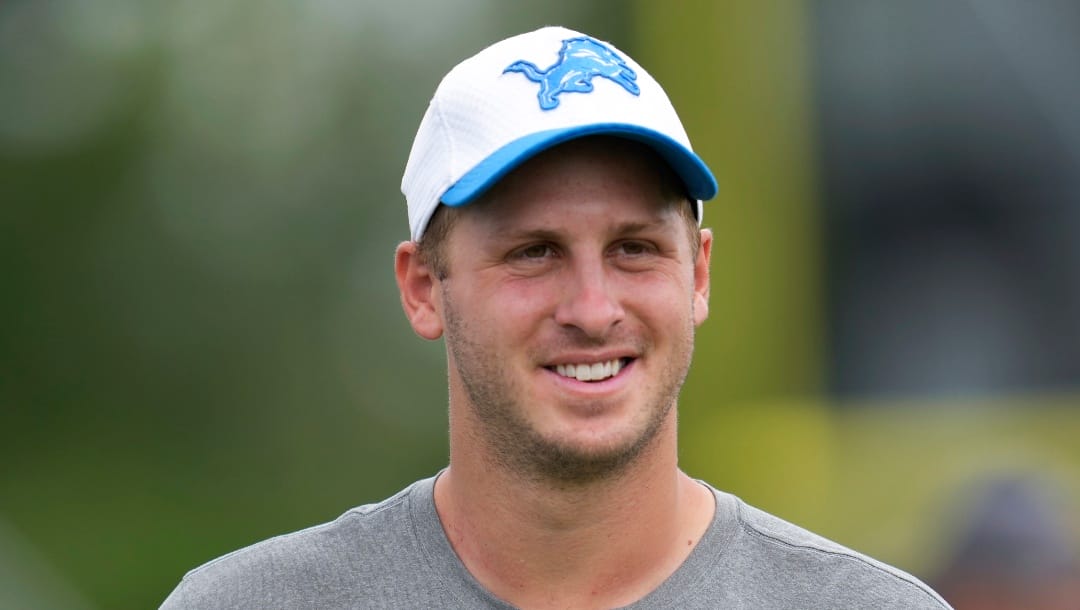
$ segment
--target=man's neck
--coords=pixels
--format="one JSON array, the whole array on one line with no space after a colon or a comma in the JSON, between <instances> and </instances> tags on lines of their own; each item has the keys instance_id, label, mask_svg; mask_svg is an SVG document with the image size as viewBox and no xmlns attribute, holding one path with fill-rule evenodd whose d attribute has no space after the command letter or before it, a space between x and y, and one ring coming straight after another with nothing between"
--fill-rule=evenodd
<instances>
[{"instance_id":1,"label":"man's neck","mask_svg":"<svg viewBox=\"0 0 1080 610\"><path fill-rule=\"evenodd\" d=\"M656 589L685 560L709 525L714 509L711 492L678 470L675 456L674 417L652 446L618 477L586 483L563 484L540 481L523 482L523 476L500 469L475 451L451 453L451 467L438 479L435 490L436 507L452 547L476 579L498 597L523 608L570 607L610 607L628 604Z\"/></svg>"}]
</instances>

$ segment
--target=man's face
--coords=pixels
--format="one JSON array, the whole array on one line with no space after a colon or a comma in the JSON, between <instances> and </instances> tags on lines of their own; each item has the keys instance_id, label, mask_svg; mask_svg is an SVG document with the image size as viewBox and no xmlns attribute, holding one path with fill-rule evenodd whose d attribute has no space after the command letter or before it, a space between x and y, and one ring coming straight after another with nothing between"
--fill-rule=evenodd
<instances>
[{"instance_id":1,"label":"man's face","mask_svg":"<svg viewBox=\"0 0 1080 610\"><path fill-rule=\"evenodd\" d=\"M711 236L703 231L703 243L695 253L681 208L690 204L674 197L658 159L641 146L622 140L598 138L564 144L536 157L503 179L483 200L461 209L444 247L448 274L437 284L449 361L452 408L463 409L474 441L485 444L500 463L524 475L576 482L612 474L641 454L665 426L674 426L674 405L690 364L695 327L705 319L708 284L707 269Z\"/></svg>"}]
</instances>

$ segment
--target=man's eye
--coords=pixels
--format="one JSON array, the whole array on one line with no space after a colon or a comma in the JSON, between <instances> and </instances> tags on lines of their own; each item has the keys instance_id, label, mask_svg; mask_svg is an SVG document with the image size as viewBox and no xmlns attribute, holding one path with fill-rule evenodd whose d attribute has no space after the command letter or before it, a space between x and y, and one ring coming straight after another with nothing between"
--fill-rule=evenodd
<instances>
[{"instance_id":1,"label":"man's eye","mask_svg":"<svg viewBox=\"0 0 1080 610\"><path fill-rule=\"evenodd\" d=\"M647 253L649 249L647 245L641 242L630 241L620 243L620 248L623 254L632 255L639 255Z\"/></svg>"},{"instance_id":2,"label":"man's eye","mask_svg":"<svg viewBox=\"0 0 1080 610\"><path fill-rule=\"evenodd\" d=\"M529 246L523 249L518 253L521 258L531 259L542 258L546 256L550 253L551 249L547 244L537 244L535 245Z\"/></svg>"}]
</instances>

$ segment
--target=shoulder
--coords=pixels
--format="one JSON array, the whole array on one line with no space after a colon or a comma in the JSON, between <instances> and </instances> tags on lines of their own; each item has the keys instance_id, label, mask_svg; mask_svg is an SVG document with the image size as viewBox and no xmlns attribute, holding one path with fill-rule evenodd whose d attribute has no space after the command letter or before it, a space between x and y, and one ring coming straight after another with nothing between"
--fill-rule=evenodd
<instances>
[{"instance_id":1,"label":"shoulder","mask_svg":"<svg viewBox=\"0 0 1080 610\"><path fill-rule=\"evenodd\" d=\"M717 491L718 506L722 501L730 506L734 516L735 528L731 539L730 560L742 564L760 585L771 583L774 590L793 599L816 600L824 607L851 607L948 609L948 605L937 593L912 575L839 544L747 504L734 496Z\"/></svg>"},{"instance_id":2,"label":"shoulder","mask_svg":"<svg viewBox=\"0 0 1080 610\"><path fill-rule=\"evenodd\" d=\"M415 564L422 561L422 554L416 548L408 503L411 489L426 482L422 481L379 503L361 506L348 511L333 521L259 542L215 559L188 572L163 605L161 609L220 608L254 608L268 605L294 607L333 607L338 604L326 597L339 592L343 595L353 595L363 584L393 571L417 571Z\"/></svg>"}]
</instances>

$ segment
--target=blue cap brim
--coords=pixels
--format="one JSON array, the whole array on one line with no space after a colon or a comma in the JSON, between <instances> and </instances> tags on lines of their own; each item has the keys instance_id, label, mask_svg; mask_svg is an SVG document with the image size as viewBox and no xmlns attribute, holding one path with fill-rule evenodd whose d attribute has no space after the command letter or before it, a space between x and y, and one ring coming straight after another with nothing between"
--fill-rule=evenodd
<instances>
[{"instance_id":1,"label":"blue cap brim","mask_svg":"<svg viewBox=\"0 0 1080 610\"><path fill-rule=\"evenodd\" d=\"M440 199L441 203L453 207L463 206L473 201L485 192L508 173L535 155L558 144L574 139L591 135L611 135L639 141L652 147L671 167L682 180L690 197L699 200L709 200L717 194L718 186L713 174L698 156L680 143L661 133L635 125L615 123L601 123L542 131L523 137L504 146L478 164L447 190Z\"/></svg>"}]
</instances>

